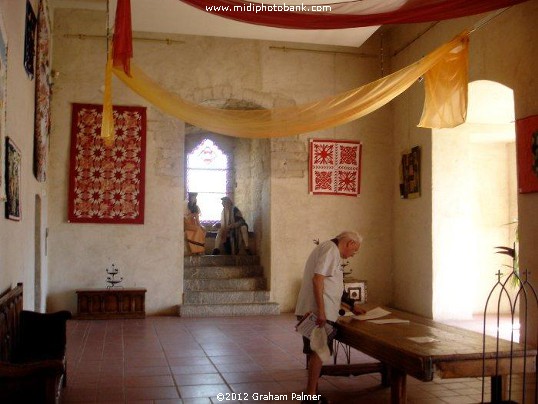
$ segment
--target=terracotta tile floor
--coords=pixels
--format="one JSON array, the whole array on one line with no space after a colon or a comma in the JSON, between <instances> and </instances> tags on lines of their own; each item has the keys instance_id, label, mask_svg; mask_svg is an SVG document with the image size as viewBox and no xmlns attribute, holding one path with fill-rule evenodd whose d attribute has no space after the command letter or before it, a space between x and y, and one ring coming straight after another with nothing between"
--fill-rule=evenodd
<instances>
[{"instance_id":1,"label":"terracotta tile floor","mask_svg":"<svg viewBox=\"0 0 538 404\"><path fill-rule=\"evenodd\" d=\"M277 402L300 403L291 393L300 394L306 383L305 357L302 353L302 340L294 330L295 317L289 313L277 316L209 318L149 317L144 320L68 321L68 379L62 403L190 403L194 404L217 403L243 403L248 396L248 402ZM344 403L390 403L390 389L381 387L378 373L353 377L323 377L320 383L320 392L329 398L333 404ZM481 400L481 379L436 380L427 384L408 377L408 402L425 404L436 403L475 403ZM352 363L367 362L373 360L357 351L352 351ZM234 400L218 401L218 394L236 395ZM262 395L281 395L271 401ZM337 362L344 363L344 356L340 354Z\"/></svg>"}]
</instances>

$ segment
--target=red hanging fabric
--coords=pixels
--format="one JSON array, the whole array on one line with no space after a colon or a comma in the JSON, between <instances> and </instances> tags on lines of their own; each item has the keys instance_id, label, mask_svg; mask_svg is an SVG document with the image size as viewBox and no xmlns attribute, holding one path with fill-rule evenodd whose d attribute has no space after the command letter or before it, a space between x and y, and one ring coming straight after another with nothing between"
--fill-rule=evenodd
<instances>
[{"instance_id":1,"label":"red hanging fabric","mask_svg":"<svg viewBox=\"0 0 538 404\"><path fill-rule=\"evenodd\" d=\"M528 0L444 0L354 1L331 4L324 4L331 7L331 12L314 12L311 7L321 6L312 4L298 5L287 5L288 11L283 4L261 3L256 3L237 0L179 0L184 3L214 15L252 24L291 29L339 29L390 24L415 23L450 19L477 14L521 3Z\"/></svg>"},{"instance_id":2,"label":"red hanging fabric","mask_svg":"<svg viewBox=\"0 0 538 404\"><path fill-rule=\"evenodd\" d=\"M130 0L118 0L115 18L115 25L113 39L113 67L120 68L130 77L130 60L133 56L132 41L131 10Z\"/></svg>"}]
</instances>

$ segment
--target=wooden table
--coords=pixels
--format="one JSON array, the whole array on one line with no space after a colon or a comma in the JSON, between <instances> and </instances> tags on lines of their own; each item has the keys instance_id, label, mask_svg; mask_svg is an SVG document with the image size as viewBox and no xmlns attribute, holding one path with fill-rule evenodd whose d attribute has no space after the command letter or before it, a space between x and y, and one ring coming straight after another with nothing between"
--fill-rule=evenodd
<instances>
[{"instance_id":1,"label":"wooden table","mask_svg":"<svg viewBox=\"0 0 538 404\"><path fill-rule=\"evenodd\" d=\"M82 319L106 319L129 318L145 318L145 300L146 288L119 288L76 289L77 297L77 318Z\"/></svg>"},{"instance_id":2,"label":"wooden table","mask_svg":"<svg viewBox=\"0 0 538 404\"><path fill-rule=\"evenodd\" d=\"M492 378L492 402L499 400L502 395L502 376L510 373L510 341L499 340L498 355L496 345L498 339L486 336L485 365L483 369L483 334L442 324L414 315L387 308L391 313L387 318L409 319L409 323L387 324L381 325L366 321L360 321L345 316L338 321L338 340L384 363L388 367L391 389L391 403L406 403L406 378L408 374L422 381L431 381L434 377L445 378L478 377L487 376ZM512 374L531 373L536 372L536 348L530 348L525 351L523 344L513 343ZM412 341L409 337L433 337L435 342L421 343Z\"/></svg>"}]
</instances>

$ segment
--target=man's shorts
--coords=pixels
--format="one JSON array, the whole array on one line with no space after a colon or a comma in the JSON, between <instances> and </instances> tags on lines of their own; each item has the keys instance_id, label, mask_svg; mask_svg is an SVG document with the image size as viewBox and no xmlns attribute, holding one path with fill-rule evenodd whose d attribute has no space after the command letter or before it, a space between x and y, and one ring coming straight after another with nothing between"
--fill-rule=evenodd
<instances>
[{"instance_id":1,"label":"man's shorts","mask_svg":"<svg viewBox=\"0 0 538 404\"><path fill-rule=\"evenodd\" d=\"M303 336L303 353L308 355L314 353L310 346L310 340L307 338ZM328 348L329 348L332 357L333 353L333 347L334 333L333 336L327 339ZM303 316L297 316L297 320L301 320ZM326 321L330 324L334 325L334 322L330 321Z\"/></svg>"}]
</instances>

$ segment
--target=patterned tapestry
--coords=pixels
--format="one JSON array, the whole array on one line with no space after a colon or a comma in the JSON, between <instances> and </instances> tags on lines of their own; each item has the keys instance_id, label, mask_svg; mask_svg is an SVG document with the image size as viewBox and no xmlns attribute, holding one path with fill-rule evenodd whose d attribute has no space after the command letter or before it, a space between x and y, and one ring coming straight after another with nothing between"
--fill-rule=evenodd
<instances>
[{"instance_id":1,"label":"patterned tapestry","mask_svg":"<svg viewBox=\"0 0 538 404\"><path fill-rule=\"evenodd\" d=\"M146 111L145 107L114 106L113 111L115 134L114 144L110 147L105 146L100 136L102 113L102 105L88 104L73 104L72 117L68 217L68 222L89 223L139 224L144 224L145 147L146 141Z\"/></svg>"},{"instance_id":2,"label":"patterned tapestry","mask_svg":"<svg viewBox=\"0 0 538 404\"><path fill-rule=\"evenodd\" d=\"M310 171L309 192L313 194L359 196L360 192L361 162L361 154L362 146L360 142L347 141L343 140L338 141L332 140L312 140L310 142L309 165Z\"/></svg>"},{"instance_id":3,"label":"patterned tapestry","mask_svg":"<svg viewBox=\"0 0 538 404\"><path fill-rule=\"evenodd\" d=\"M34 154L33 169L36 179L40 182L44 182L46 178L47 152L50 127L50 118L51 112L50 108L51 92L50 48L49 44L50 40L50 26L47 6L45 0L40 0L39 5L38 16L36 66L36 94L35 117L34 144Z\"/></svg>"},{"instance_id":4,"label":"patterned tapestry","mask_svg":"<svg viewBox=\"0 0 538 404\"><path fill-rule=\"evenodd\" d=\"M4 181L5 174L4 173L5 162L4 141L6 130L6 104L7 94L6 90L7 86L7 53L8 45L6 32L4 26L2 10L0 8L0 201L5 200L6 195Z\"/></svg>"}]
</instances>

